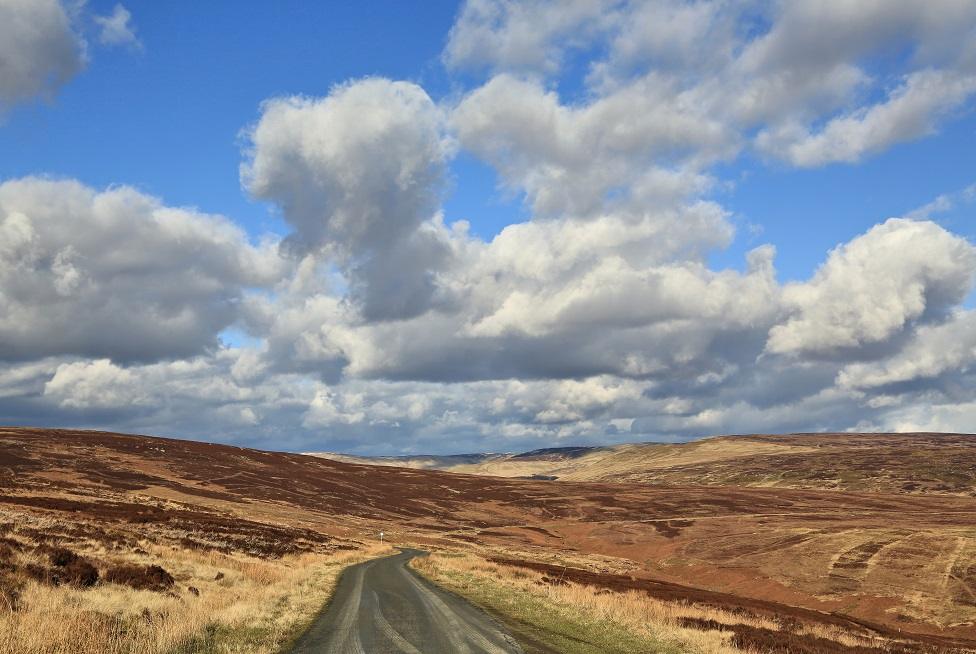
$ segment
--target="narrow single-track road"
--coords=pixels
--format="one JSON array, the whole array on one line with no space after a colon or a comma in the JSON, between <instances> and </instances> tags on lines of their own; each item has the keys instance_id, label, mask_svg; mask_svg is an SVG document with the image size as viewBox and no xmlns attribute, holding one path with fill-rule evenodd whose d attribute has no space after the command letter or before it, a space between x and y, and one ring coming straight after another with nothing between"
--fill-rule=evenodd
<instances>
[{"instance_id":1,"label":"narrow single-track road","mask_svg":"<svg viewBox=\"0 0 976 654\"><path fill-rule=\"evenodd\" d=\"M294 646L291 654L521 654L523 650L511 636L487 614L461 599L440 589L405 566L409 560L427 553L417 550L404 549L399 554L351 566L342 575L332 602Z\"/></svg>"}]
</instances>

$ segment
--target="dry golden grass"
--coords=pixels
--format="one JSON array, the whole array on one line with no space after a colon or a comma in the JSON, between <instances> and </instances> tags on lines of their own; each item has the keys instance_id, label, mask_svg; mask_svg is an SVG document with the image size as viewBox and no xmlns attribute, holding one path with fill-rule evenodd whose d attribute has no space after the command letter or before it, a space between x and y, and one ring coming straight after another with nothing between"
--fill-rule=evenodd
<instances>
[{"instance_id":1,"label":"dry golden grass","mask_svg":"<svg viewBox=\"0 0 976 654\"><path fill-rule=\"evenodd\" d=\"M725 654L739 651L726 645L727 636L719 632L684 629L677 625L677 618L683 615L705 617L704 613L687 606L668 605L635 593L602 593L597 589L572 583L562 584L543 584L541 573L495 564L470 554L460 555L433 554L428 558L414 560L413 564L422 574L460 594L469 594L473 587L498 588L498 595L508 595L523 603L529 598L541 599L558 611L559 617L566 621L579 623L604 622L634 637L659 644L651 651L674 651Z\"/></svg>"},{"instance_id":2,"label":"dry golden grass","mask_svg":"<svg viewBox=\"0 0 976 654\"><path fill-rule=\"evenodd\" d=\"M699 654L730 654L744 652L731 643L734 632L686 627L687 621L779 631L783 626L777 621L760 616L751 616L706 606L659 600L637 592L615 592L569 582L553 583L535 571L497 564L470 553L441 553L413 561L412 565L430 579L460 594L468 596L502 613L507 613L506 606L517 607L539 599L554 609L562 621L579 625L596 625L627 636L638 643L648 643L646 652L693 652ZM881 642L860 637L828 625L804 625L794 631L794 635L828 639L845 647L878 646ZM539 624L540 629L551 629L551 625ZM524 623L526 615L513 616ZM505 598L497 602L492 598ZM579 652L590 651L582 647Z\"/></svg>"},{"instance_id":3,"label":"dry golden grass","mask_svg":"<svg viewBox=\"0 0 976 654\"><path fill-rule=\"evenodd\" d=\"M101 582L93 588L55 587L29 580L23 588L15 611L0 612L0 654L179 654L275 652L292 639L327 601L343 567L388 552L390 548L379 546L335 553L307 553L270 560L210 551L206 552L146 544L145 554L121 553L96 546L75 551L94 560L117 563L159 564L177 579L171 592L161 593ZM33 552L21 554L19 563L39 562L42 556ZM199 594L189 591L192 585Z\"/></svg>"}]
</instances>

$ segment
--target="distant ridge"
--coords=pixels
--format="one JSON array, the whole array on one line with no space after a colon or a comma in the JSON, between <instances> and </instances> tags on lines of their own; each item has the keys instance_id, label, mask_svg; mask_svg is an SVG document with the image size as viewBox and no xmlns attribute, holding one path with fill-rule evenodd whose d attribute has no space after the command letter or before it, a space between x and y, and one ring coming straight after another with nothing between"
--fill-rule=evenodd
<instances>
[{"instance_id":1,"label":"distant ridge","mask_svg":"<svg viewBox=\"0 0 976 654\"><path fill-rule=\"evenodd\" d=\"M581 447L560 447L536 449L518 454L512 455L512 459L527 459L553 457L554 458L575 458L605 448L595 447Z\"/></svg>"},{"instance_id":2,"label":"distant ridge","mask_svg":"<svg viewBox=\"0 0 976 654\"><path fill-rule=\"evenodd\" d=\"M678 444L639 443L609 446L575 446L542 448L520 453L495 453L451 455L380 457L360 457L326 453L309 454L352 463L392 466L494 476L572 481L631 482L909 493L932 493L976 496L976 436L969 434L922 432L916 433L829 433L763 434L720 436Z\"/></svg>"}]
</instances>

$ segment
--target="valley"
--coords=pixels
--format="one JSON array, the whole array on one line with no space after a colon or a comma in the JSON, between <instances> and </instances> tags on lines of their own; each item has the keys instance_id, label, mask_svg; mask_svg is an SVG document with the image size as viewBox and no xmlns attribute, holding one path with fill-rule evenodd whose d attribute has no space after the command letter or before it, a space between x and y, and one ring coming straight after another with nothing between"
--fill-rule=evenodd
<instances>
[{"instance_id":1,"label":"valley","mask_svg":"<svg viewBox=\"0 0 976 654\"><path fill-rule=\"evenodd\" d=\"M381 529L388 543L433 551L432 565L459 555L475 569L524 570L518 575L537 575L536 589L569 582L609 593L636 593L654 601L764 620L768 624L789 624L802 635L817 630L855 639L864 647L896 643L910 651L976 648L976 500L946 467L943 479L925 472L909 479L907 463L867 469L869 457L891 462L898 451L913 447L917 461L942 458L938 438L965 454L970 443L965 436L903 435L870 452L881 436L797 437L738 437L670 447L639 461L653 481L637 481L638 472L619 473L624 449L600 460L605 475L617 469L616 481L556 481L452 473L442 471L346 463L316 457L186 441L94 432L8 428L0 431L0 516L8 551L3 576L5 592L26 607L42 583L28 572L51 546L82 553L101 571L126 558L173 568L172 558L189 555L280 562L375 555ZM875 485L872 491L793 487L777 482L799 468L817 470L826 455L839 448L858 449L862 455L845 463ZM710 632L713 651L733 651L734 624L721 629L695 613L668 627L673 640ZM205 580L177 576L175 595L195 602L185 587L201 588ZM697 483L692 470L711 470ZM794 457L793 467L781 467L784 457ZM879 493L882 478L892 491Z\"/></svg>"}]
</instances>

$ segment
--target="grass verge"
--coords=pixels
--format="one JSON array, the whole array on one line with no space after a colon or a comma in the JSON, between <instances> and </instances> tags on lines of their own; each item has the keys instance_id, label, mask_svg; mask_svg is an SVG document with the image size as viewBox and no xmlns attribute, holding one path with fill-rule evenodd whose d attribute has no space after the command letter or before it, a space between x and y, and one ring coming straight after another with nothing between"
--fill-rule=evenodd
<instances>
[{"instance_id":1,"label":"grass verge","mask_svg":"<svg viewBox=\"0 0 976 654\"><path fill-rule=\"evenodd\" d=\"M501 619L531 654L664 653L727 654L740 653L793 654L948 654L945 648L885 637L866 629L856 633L832 623L799 620L796 616L755 612L737 607L720 607L712 604L657 598L636 590L614 590L604 585L579 582L569 570L547 565L542 570L487 559L473 552L444 552L411 562L414 567L432 581L478 604Z\"/></svg>"},{"instance_id":2,"label":"grass verge","mask_svg":"<svg viewBox=\"0 0 976 654\"><path fill-rule=\"evenodd\" d=\"M497 566L472 555L434 554L428 557L412 560L411 565L430 580L483 608L503 622L524 647L527 654L675 654L691 651L673 640L662 639L650 631L637 629L611 617L590 610L584 605L555 597L542 586L533 583L528 574L523 576L517 571L503 571Z\"/></svg>"}]
</instances>

